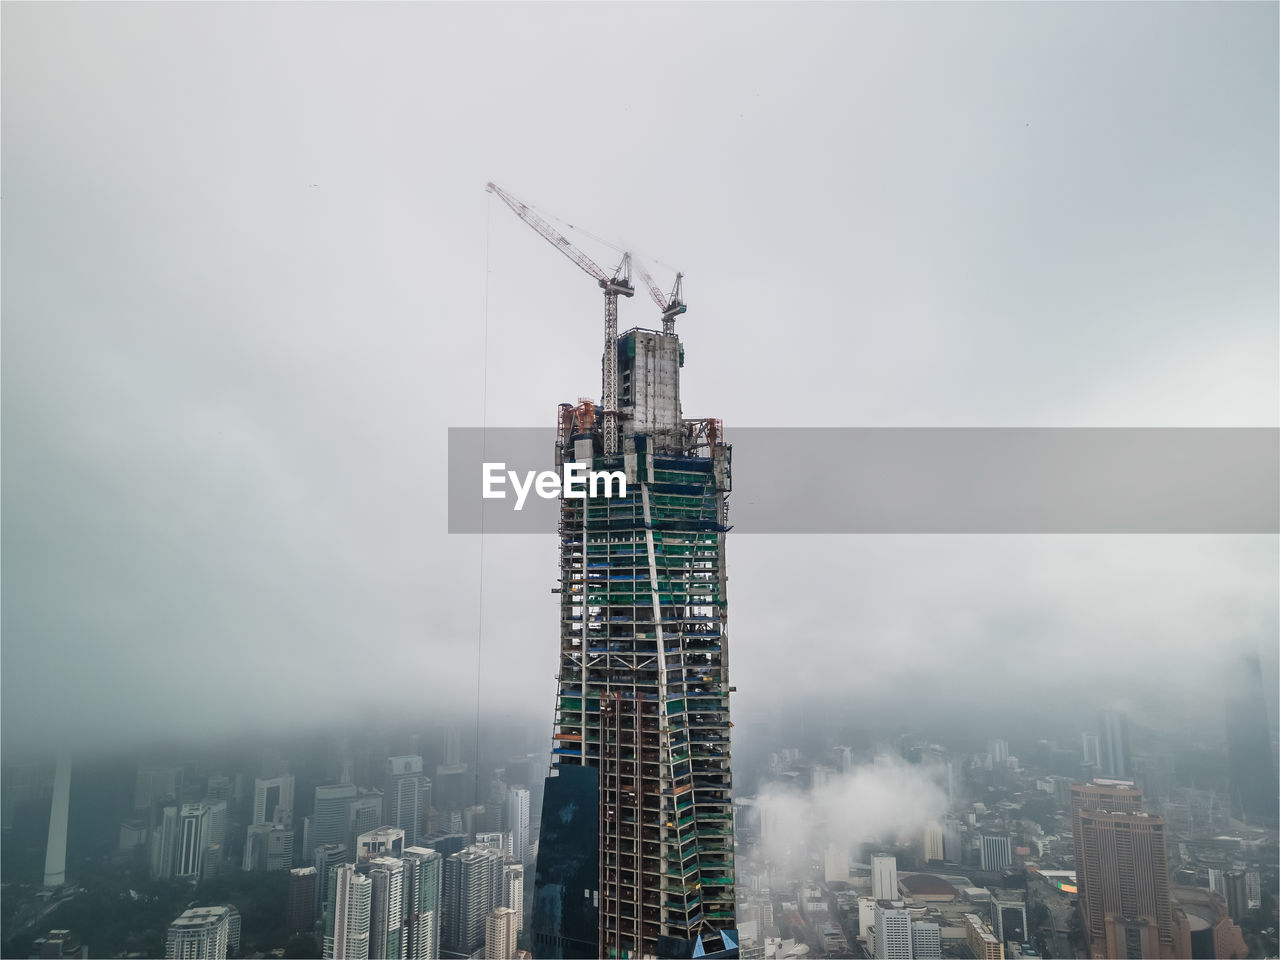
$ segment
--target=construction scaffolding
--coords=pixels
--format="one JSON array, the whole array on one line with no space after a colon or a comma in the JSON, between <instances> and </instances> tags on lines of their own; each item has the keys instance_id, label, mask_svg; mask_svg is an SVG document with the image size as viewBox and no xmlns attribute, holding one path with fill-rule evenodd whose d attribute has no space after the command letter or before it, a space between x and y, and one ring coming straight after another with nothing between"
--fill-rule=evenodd
<instances>
[{"instance_id":1,"label":"construction scaffolding","mask_svg":"<svg viewBox=\"0 0 1280 960\"><path fill-rule=\"evenodd\" d=\"M600 416L591 400L559 406L555 466L578 461L593 470L622 470L627 476L626 495L562 499L560 523L561 653L552 767L596 767L599 785L599 952L604 957L657 956L659 938L689 939L735 926L725 546L731 453L718 420L681 420L677 374L684 354L674 334L632 329L618 339L621 439L619 452L607 456Z\"/></svg>"}]
</instances>

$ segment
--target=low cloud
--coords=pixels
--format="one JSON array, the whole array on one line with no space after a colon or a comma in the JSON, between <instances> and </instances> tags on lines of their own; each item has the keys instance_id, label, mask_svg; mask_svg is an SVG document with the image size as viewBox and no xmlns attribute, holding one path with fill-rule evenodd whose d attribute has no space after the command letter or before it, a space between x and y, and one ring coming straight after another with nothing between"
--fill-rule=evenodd
<instances>
[{"instance_id":1,"label":"low cloud","mask_svg":"<svg viewBox=\"0 0 1280 960\"><path fill-rule=\"evenodd\" d=\"M830 845L852 850L856 855L862 847L886 841L906 842L917 837L926 822L943 816L947 808L946 793L939 781L946 774L943 768L931 765L913 765L889 755L842 773L834 773L814 788L802 789L776 783L763 788L755 802L761 817L762 843L766 859L776 864L788 861L810 850L821 850Z\"/></svg>"}]
</instances>

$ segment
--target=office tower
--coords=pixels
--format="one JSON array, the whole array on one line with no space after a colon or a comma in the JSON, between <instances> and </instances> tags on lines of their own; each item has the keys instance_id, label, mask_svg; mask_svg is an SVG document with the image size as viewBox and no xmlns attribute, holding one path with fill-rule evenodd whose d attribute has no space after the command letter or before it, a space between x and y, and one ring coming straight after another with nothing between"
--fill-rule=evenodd
<instances>
[{"instance_id":1,"label":"office tower","mask_svg":"<svg viewBox=\"0 0 1280 960\"><path fill-rule=\"evenodd\" d=\"M398 827L404 831L406 846L417 845L421 820L421 810L423 762L421 756L413 755L387 757L383 773L383 792L384 820L386 824Z\"/></svg>"},{"instance_id":2,"label":"office tower","mask_svg":"<svg viewBox=\"0 0 1280 960\"><path fill-rule=\"evenodd\" d=\"M507 828L511 835L512 858L521 865L527 861L530 826L530 793L528 789L514 785L508 789L506 806Z\"/></svg>"},{"instance_id":3,"label":"office tower","mask_svg":"<svg viewBox=\"0 0 1280 960\"><path fill-rule=\"evenodd\" d=\"M872 898L878 900L896 900L898 896L898 886L896 860L895 856L881 855L875 855L872 859Z\"/></svg>"},{"instance_id":4,"label":"office tower","mask_svg":"<svg viewBox=\"0 0 1280 960\"><path fill-rule=\"evenodd\" d=\"M151 879L166 880L173 878L177 855L179 828L179 810L177 806L171 805L162 808L159 813L158 822L151 835L150 850Z\"/></svg>"},{"instance_id":5,"label":"office tower","mask_svg":"<svg viewBox=\"0 0 1280 960\"><path fill-rule=\"evenodd\" d=\"M405 881L405 899L408 960L435 960L439 957L443 868L443 859L437 851L421 847L409 847L404 851Z\"/></svg>"},{"instance_id":6,"label":"office tower","mask_svg":"<svg viewBox=\"0 0 1280 960\"><path fill-rule=\"evenodd\" d=\"M516 932L523 930L523 912L524 866L518 863L507 863L504 868L502 906L512 909L516 915Z\"/></svg>"},{"instance_id":7,"label":"office tower","mask_svg":"<svg viewBox=\"0 0 1280 960\"><path fill-rule=\"evenodd\" d=\"M135 810L149 810L158 803L168 800L178 800L182 794L183 770L180 766L141 765L136 779L135 798Z\"/></svg>"},{"instance_id":8,"label":"office tower","mask_svg":"<svg viewBox=\"0 0 1280 960\"><path fill-rule=\"evenodd\" d=\"M911 953L913 960L941 960L941 928L937 923L928 921L912 921L911 926Z\"/></svg>"},{"instance_id":9,"label":"office tower","mask_svg":"<svg viewBox=\"0 0 1280 960\"><path fill-rule=\"evenodd\" d=\"M361 835L374 831L383 825L383 798L380 792L360 789L359 794L348 806L348 830L346 840L349 850L356 850L357 840Z\"/></svg>"},{"instance_id":10,"label":"office tower","mask_svg":"<svg viewBox=\"0 0 1280 960\"><path fill-rule=\"evenodd\" d=\"M329 898L332 869L336 865L348 862L347 847L343 844L327 844L314 850L314 863L317 873L317 887L316 902L317 916L321 915L324 911Z\"/></svg>"},{"instance_id":11,"label":"office tower","mask_svg":"<svg viewBox=\"0 0 1280 960\"><path fill-rule=\"evenodd\" d=\"M1230 776L1232 817L1254 826L1275 826L1280 816L1280 795L1270 733L1271 727L1263 689L1260 661L1257 655L1249 655L1238 664L1227 684L1227 718L1226 727Z\"/></svg>"},{"instance_id":12,"label":"office tower","mask_svg":"<svg viewBox=\"0 0 1280 960\"><path fill-rule=\"evenodd\" d=\"M220 800L231 802L233 796L233 784L231 778L225 775L212 775L207 779L206 798L212 802Z\"/></svg>"},{"instance_id":13,"label":"office tower","mask_svg":"<svg viewBox=\"0 0 1280 960\"><path fill-rule=\"evenodd\" d=\"M964 921L966 933L966 942L973 956L979 960L1004 960L1004 946L995 936L984 921L975 914L964 914Z\"/></svg>"},{"instance_id":14,"label":"office tower","mask_svg":"<svg viewBox=\"0 0 1280 960\"><path fill-rule=\"evenodd\" d=\"M149 833L143 820L134 818L122 821L120 825L118 851L131 851L146 846Z\"/></svg>"},{"instance_id":15,"label":"office tower","mask_svg":"<svg viewBox=\"0 0 1280 960\"><path fill-rule=\"evenodd\" d=\"M996 890L993 896L992 914L994 933L1001 942L1023 943L1029 941L1030 935L1027 921L1026 906L1021 893L1005 890Z\"/></svg>"},{"instance_id":16,"label":"office tower","mask_svg":"<svg viewBox=\"0 0 1280 960\"><path fill-rule=\"evenodd\" d=\"M824 880L828 883L847 883L850 875L849 847L842 843L829 843L824 852Z\"/></svg>"},{"instance_id":17,"label":"office tower","mask_svg":"<svg viewBox=\"0 0 1280 960\"><path fill-rule=\"evenodd\" d=\"M1088 768L1097 768L1100 763L1100 743L1098 735L1083 731L1081 735L1082 750L1081 765Z\"/></svg>"},{"instance_id":18,"label":"office tower","mask_svg":"<svg viewBox=\"0 0 1280 960\"><path fill-rule=\"evenodd\" d=\"M70 757L64 753L57 756L51 804L51 814L47 840L44 886L48 888L61 886L66 882L65 869L71 769Z\"/></svg>"},{"instance_id":19,"label":"office tower","mask_svg":"<svg viewBox=\"0 0 1280 960\"><path fill-rule=\"evenodd\" d=\"M202 876L210 822L210 807L202 803L190 803L182 805L179 817L177 858L174 874L176 878L198 879Z\"/></svg>"},{"instance_id":20,"label":"office tower","mask_svg":"<svg viewBox=\"0 0 1280 960\"><path fill-rule=\"evenodd\" d=\"M483 946L486 920L489 912L502 903L504 857L500 852L471 846L449 857L444 861L443 882L443 918L441 943L443 950L472 955Z\"/></svg>"},{"instance_id":21,"label":"office tower","mask_svg":"<svg viewBox=\"0 0 1280 960\"><path fill-rule=\"evenodd\" d=\"M1224 896L1231 919L1237 921L1247 914L1249 909L1246 876L1245 871L1233 870L1225 873L1223 877Z\"/></svg>"},{"instance_id":22,"label":"office tower","mask_svg":"<svg viewBox=\"0 0 1280 960\"><path fill-rule=\"evenodd\" d=\"M372 882L370 914L370 957L400 960L405 956L406 941L404 899L404 863L396 857L378 856L367 861L362 867Z\"/></svg>"},{"instance_id":23,"label":"office tower","mask_svg":"<svg viewBox=\"0 0 1280 960\"><path fill-rule=\"evenodd\" d=\"M462 765L461 746L461 735L459 726L453 722L445 726L443 733L443 767L458 767Z\"/></svg>"},{"instance_id":24,"label":"office tower","mask_svg":"<svg viewBox=\"0 0 1280 960\"><path fill-rule=\"evenodd\" d=\"M1009 754L1008 741L1001 739L988 740L988 750L993 768L1005 766L1009 758Z\"/></svg>"},{"instance_id":25,"label":"office tower","mask_svg":"<svg viewBox=\"0 0 1280 960\"><path fill-rule=\"evenodd\" d=\"M331 844L343 844L348 851L353 849L348 836L348 813L350 805L357 799L358 792L356 787L348 782L332 785L322 785L315 788L314 808L311 820L311 834L309 842L315 848Z\"/></svg>"},{"instance_id":26,"label":"office tower","mask_svg":"<svg viewBox=\"0 0 1280 960\"><path fill-rule=\"evenodd\" d=\"M355 841L355 859L359 862L377 857L400 857L405 847L405 832L398 827L382 826L361 835Z\"/></svg>"},{"instance_id":27,"label":"office tower","mask_svg":"<svg viewBox=\"0 0 1280 960\"><path fill-rule=\"evenodd\" d=\"M985 871L998 871L1003 870L1012 864L1012 852L1010 838L1006 836L997 836L983 835L981 839L980 860L981 869Z\"/></svg>"},{"instance_id":28,"label":"office tower","mask_svg":"<svg viewBox=\"0 0 1280 960\"><path fill-rule=\"evenodd\" d=\"M936 821L931 821L925 824L922 842L922 856L927 861L942 861L944 857L944 833L942 824Z\"/></svg>"},{"instance_id":29,"label":"office tower","mask_svg":"<svg viewBox=\"0 0 1280 960\"><path fill-rule=\"evenodd\" d=\"M1144 941L1142 957L1172 956L1176 946L1176 934L1169 887L1169 873L1163 819L1142 813L1081 809L1073 819L1078 828L1082 859L1076 865L1080 907L1085 932L1095 956L1129 957L1139 939ZM1155 941L1148 944L1142 930L1155 929Z\"/></svg>"},{"instance_id":30,"label":"office tower","mask_svg":"<svg viewBox=\"0 0 1280 960\"><path fill-rule=\"evenodd\" d=\"M1218 868L1208 868L1208 885L1211 892L1220 895L1225 900L1226 896L1225 871Z\"/></svg>"},{"instance_id":31,"label":"office tower","mask_svg":"<svg viewBox=\"0 0 1280 960\"><path fill-rule=\"evenodd\" d=\"M504 907L496 907L487 915L483 955L486 960L514 960L516 953L516 923L517 915L514 910Z\"/></svg>"},{"instance_id":32,"label":"office tower","mask_svg":"<svg viewBox=\"0 0 1280 960\"><path fill-rule=\"evenodd\" d=\"M963 828L961 822L953 818L947 818L943 823L943 861L951 863L960 863L962 859L962 846Z\"/></svg>"},{"instance_id":33,"label":"office tower","mask_svg":"<svg viewBox=\"0 0 1280 960\"><path fill-rule=\"evenodd\" d=\"M620 494L618 478L626 476L626 495L608 496L602 482L584 498L562 497L560 517L560 658L552 766L543 797L535 894L534 952L563 951L562 956L659 955L676 948L659 941L703 939L702 950L718 949L716 931L735 927L725 548L725 494L729 489L731 448L724 443L719 420L683 420L678 387L683 348L674 332L635 329L605 344L605 409L588 400L559 407L556 466L573 463L614 476L612 493ZM559 820L567 807L582 808L573 823ZM590 906L566 891L592 890Z\"/></svg>"},{"instance_id":34,"label":"office tower","mask_svg":"<svg viewBox=\"0 0 1280 960\"><path fill-rule=\"evenodd\" d=\"M460 731L456 724L450 724L445 728L443 736L443 762L437 766L433 780L433 804L438 810L446 811L460 810L468 804L475 802L475 782L462 758Z\"/></svg>"},{"instance_id":35,"label":"office tower","mask_svg":"<svg viewBox=\"0 0 1280 960\"><path fill-rule=\"evenodd\" d=\"M228 825L228 813L226 800L214 800L206 798L203 803L207 810L208 835L207 840L208 844L225 844Z\"/></svg>"},{"instance_id":36,"label":"office tower","mask_svg":"<svg viewBox=\"0 0 1280 960\"><path fill-rule=\"evenodd\" d=\"M314 931L316 912L316 900L318 885L318 874L315 866L290 869L288 928L290 934L304 933L309 934Z\"/></svg>"},{"instance_id":37,"label":"office tower","mask_svg":"<svg viewBox=\"0 0 1280 960\"><path fill-rule=\"evenodd\" d=\"M1132 775L1127 717L1117 711L1107 710L1101 713L1099 719L1099 770L1104 777L1126 779Z\"/></svg>"},{"instance_id":38,"label":"office tower","mask_svg":"<svg viewBox=\"0 0 1280 960\"><path fill-rule=\"evenodd\" d=\"M171 960L224 960L229 954L231 934L231 908L227 906L204 906L189 908L169 925L166 940L165 956Z\"/></svg>"},{"instance_id":39,"label":"office tower","mask_svg":"<svg viewBox=\"0 0 1280 960\"><path fill-rule=\"evenodd\" d=\"M294 834L292 830L280 824L262 823L249 826L246 831L246 839L242 861L242 869L246 871L275 871L292 869L294 858Z\"/></svg>"},{"instance_id":40,"label":"office tower","mask_svg":"<svg viewBox=\"0 0 1280 960\"><path fill-rule=\"evenodd\" d=\"M222 843L215 842L207 844L202 866L201 880L207 880L217 876L223 872L224 868L225 850Z\"/></svg>"},{"instance_id":41,"label":"office tower","mask_svg":"<svg viewBox=\"0 0 1280 960\"><path fill-rule=\"evenodd\" d=\"M292 826L294 779L293 774L284 774L280 776L265 779L259 778L255 780L253 824L276 823L287 823Z\"/></svg>"},{"instance_id":42,"label":"office tower","mask_svg":"<svg viewBox=\"0 0 1280 960\"><path fill-rule=\"evenodd\" d=\"M874 930L875 934L874 947L874 955L877 960L912 960L911 916L900 900L877 899L875 909Z\"/></svg>"},{"instance_id":43,"label":"office tower","mask_svg":"<svg viewBox=\"0 0 1280 960\"><path fill-rule=\"evenodd\" d=\"M463 821L462 831L473 838L480 832L492 832L487 830L487 826L490 822L485 804L475 804L467 807L462 811Z\"/></svg>"},{"instance_id":44,"label":"office tower","mask_svg":"<svg viewBox=\"0 0 1280 960\"><path fill-rule=\"evenodd\" d=\"M323 944L323 957L327 960L370 960L370 935L373 881L369 877L358 873L354 865L344 863L331 867L328 896L325 908L325 930Z\"/></svg>"}]
</instances>

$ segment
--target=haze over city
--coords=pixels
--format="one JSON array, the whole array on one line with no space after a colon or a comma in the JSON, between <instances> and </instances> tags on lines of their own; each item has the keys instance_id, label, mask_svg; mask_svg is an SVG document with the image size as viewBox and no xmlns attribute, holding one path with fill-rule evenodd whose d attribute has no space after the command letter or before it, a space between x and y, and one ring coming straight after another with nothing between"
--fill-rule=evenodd
<instances>
[{"instance_id":1,"label":"haze over city","mask_svg":"<svg viewBox=\"0 0 1280 960\"><path fill-rule=\"evenodd\" d=\"M298 775L296 866L306 862L301 822L327 780L373 789L389 756L419 756L426 772L468 764L472 802L418 818L423 832L510 833L507 820L452 822L490 787L531 789L528 886L532 900L542 787L565 694L561 534L449 534L447 445L449 428L566 427L557 404L592 401L539 470L586 436L607 456L600 289L484 188L490 180L529 202L608 273L629 250L666 292L683 273L676 418L715 418L730 445L736 429L806 427L1247 428L1280 429L1280 8L1273 4L424 5L8 4L3 6L3 563L0 732L9 783L26 785L4 881L39 884L55 753L73 757L69 865L115 846L142 764L186 768L175 802L206 801L191 778L247 777L230 801L251 805L254 780L277 768ZM734 656L707 660L733 695L733 804L749 797L762 825L738 856L738 913L755 867L839 846L856 858L917 841L922 824L951 819L988 789L1008 803L1038 778L1087 779L1099 715L1123 714L1138 753L1183 758L1146 785L1146 798L1200 810L1177 789L1228 793L1228 703L1247 685L1257 728L1274 744L1280 667L1280 538L1265 524L1254 533L806 535L736 532L721 512L716 611ZM619 302L619 331L660 324L637 274L635 296ZM1274 896L1274 824L1258 847L1263 891ZM761 495L750 471L737 470L730 504ZM796 447L796 470L819 470L823 450ZM1187 831L1232 826L1211 809ZM1251 951L1269 936L1237 917ZM1052 793L1070 836L1066 785ZM1261 699L1240 667L1256 656ZM104 785L98 810L76 784Z\"/></svg>"}]
</instances>

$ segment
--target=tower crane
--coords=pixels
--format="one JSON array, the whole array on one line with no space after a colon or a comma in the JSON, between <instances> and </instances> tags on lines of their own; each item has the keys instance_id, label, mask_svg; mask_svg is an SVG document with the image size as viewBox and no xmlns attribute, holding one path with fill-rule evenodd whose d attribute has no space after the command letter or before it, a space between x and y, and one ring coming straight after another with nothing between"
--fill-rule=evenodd
<instances>
[{"instance_id":1,"label":"tower crane","mask_svg":"<svg viewBox=\"0 0 1280 960\"><path fill-rule=\"evenodd\" d=\"M603 398L603 437L604 455L609 456L616 454L619 446L618 407L617 301L619 295L630 297L635 293L630 277L631 263L630 253L624 253L621 262L611 276L589 257L577 248L528 205L489 181L486 190L497 195L516 215L595 280L604 293L606 305L604 350L602 360Z\"/></svg>"},{"instance_id":2,"label":"tower crane","mask_svg":"<svg viewBox=\"0 0 1280 960\"><path fill-rule=\"evenodd\" d=\"M662 330L664 335L674 335L674 319L688 310L682 299L682 273L677 272L674 286L670 295L665 297L643 264L638 259L635 264L638 272L648 288L653 300L662 311Z\"/></svg>"}]
</instances>

